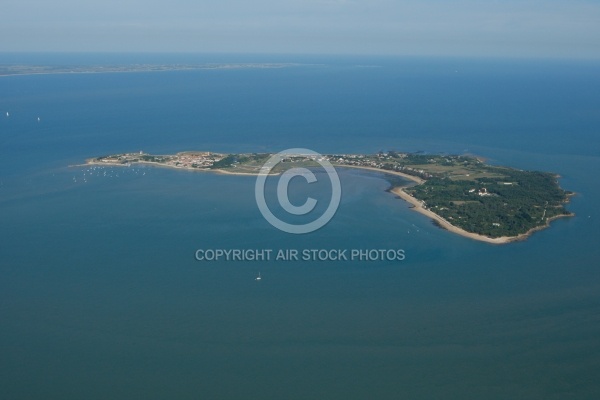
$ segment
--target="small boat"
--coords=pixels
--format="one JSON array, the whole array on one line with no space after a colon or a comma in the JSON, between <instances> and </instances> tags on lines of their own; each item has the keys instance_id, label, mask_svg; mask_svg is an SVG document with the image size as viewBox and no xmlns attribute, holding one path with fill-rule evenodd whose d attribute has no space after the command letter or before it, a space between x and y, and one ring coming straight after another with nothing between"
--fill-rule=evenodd
<instances>
[{"instance_id":1,"label":"small boat","mask_svg":"<svg viewBox=\"0 0 600 400\"><path fill-rule=\"evenodd\" d=\"M259 272L257 277L254 279L257 281L261 281L262 277L261 279L261 273Z\"/></svg>"}]
</instances>

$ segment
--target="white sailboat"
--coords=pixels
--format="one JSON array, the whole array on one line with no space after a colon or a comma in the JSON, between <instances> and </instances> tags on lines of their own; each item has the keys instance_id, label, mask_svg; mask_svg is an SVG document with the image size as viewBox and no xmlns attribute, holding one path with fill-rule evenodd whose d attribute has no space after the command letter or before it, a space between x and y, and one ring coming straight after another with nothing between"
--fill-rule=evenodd
<instances>
[{"instance_id":1,"label":"white sailboat","mask_svg":"<svg viewBox=\"0 0 600 400\"><path fill-rule=\"evenodd\" d=\"M261 281L262 277L261 279L261 274L259 270L258 276L254 279L257 281Z\"/></svg>"}]
</instances>

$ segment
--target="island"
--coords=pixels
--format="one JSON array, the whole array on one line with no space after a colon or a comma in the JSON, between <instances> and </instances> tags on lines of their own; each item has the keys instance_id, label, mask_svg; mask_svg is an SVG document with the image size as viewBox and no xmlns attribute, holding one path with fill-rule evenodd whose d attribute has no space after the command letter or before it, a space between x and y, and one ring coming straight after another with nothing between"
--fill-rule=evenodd
<instances>
[{"instance_id":1,"label":"island","mask_svg":"<svg viewBox=\"0 0 600 400\"><path fill-rule=\"evenodd\" d=\"M483 159L470 155L451 155L381 151L374 154L328 154L317 156L310 154L290 154L270 172L274 174L280 173L290 167L318 167L319 156L331 163L334 167L357 168L386 173L391 184L390 191L411 204L413 209L429 217L440 227L472 239L499 244L525 239L535 231L548 227L551 221L557 218L573 216L565 207L573 193L560 188L557 174L538 171L526 171L508 167L487 164ZM136 163L200 171L211 171L223 173L257 175L261 167L273 155L269 153L253 153L227 154L208 152L184 152L171 155L154 155L140 152L109 155L87 159L86 164L109 166L129 166Z\"/></svg>"}]
</instances>

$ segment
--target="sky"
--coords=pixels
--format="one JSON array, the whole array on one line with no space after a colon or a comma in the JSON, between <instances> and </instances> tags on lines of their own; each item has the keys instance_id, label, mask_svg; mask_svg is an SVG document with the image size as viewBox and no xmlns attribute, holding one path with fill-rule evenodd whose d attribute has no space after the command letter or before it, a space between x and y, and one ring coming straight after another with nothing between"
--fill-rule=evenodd
<instances>
[{"instance_id":1,"label":"sky","mask_svg":"<svg viewBox=\"0 0 600 400\"><path fill-rule=\"evenodd\" d=\"M196 0L3 0L0 4L0 52L169 52L222 53L384 55L588 58L600 58L600 0L582 0L455 0L220 0L216 1Z\"/></svg>"}]
</instances>

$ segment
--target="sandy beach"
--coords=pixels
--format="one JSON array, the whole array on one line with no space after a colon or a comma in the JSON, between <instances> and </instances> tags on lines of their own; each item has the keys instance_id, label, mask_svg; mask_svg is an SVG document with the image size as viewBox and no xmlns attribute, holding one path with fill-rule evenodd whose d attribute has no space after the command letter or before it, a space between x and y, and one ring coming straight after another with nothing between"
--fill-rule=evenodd
<instances>
[{"instance_id":1,"label":"sandy beach","mask_svg":"<svg viewBox=\"0 0 600 400\"><path fill-rule=\"evenodd\" d=\"M559 218L573 216L571 215L561 215L550 218L547 219L545 225L534 228L525 233L520 234L516 236L506 236L495 238L493 238L478 234L469 232L463 229L453 225L445 219L431 211L423 207L421 202L407 193L401 187L396 187L390 191L397 195L414 206L412 209L432 219L437 222L439 226L449 231L471 239L493 244L504 244L516 241L524 240L529 237L532 233L549 227L551 221Z\"/></svg>"},{"instance_id":2,"label":"sandy beach","mask_svg":"<svg viewBox=\"0 0 600 400\"><path fill-rule=\"evenodd\" d=\"M341 168L351 168L367 170L387 174L399 176L405 178L418 184L424 183L424 180L418 177L414 176L404 173L390 170L386 170L373 167L354 166L348 165L334 165L334 167Z\"/></svg>"},{"instance_id":3,"label":"sandy beach","mask_svg":"<svg viewBox=\"0 0 600 400\"><path fill-rule=\"evenodd\" d=\"M528 237L532 231L526 233L518 236L493 238L469 232L453 225L437 214L423 207L421 202L408 194L400 187L395 187L390 191L411 204L414 210L434 220L443 228L449 231L460 235L472 239L494 244L503 244L518 240L522 240ZM350 166L344 166L343 167L362 169L383 173L395 175L408 179L418 184L422 184L424 180L420 178L396 171L392 171L384 170L372 167Z\"/></svg>"},{"instance_id":4,"label":"sandy beach","mask_svg":"<svg viewBox=\"0 0 600 400\"><path fill-rule=\"evenodd\" d=\"M431 211L424 208L420 201L406 193L402 188L396 187L390 191L397 195L414 206L412 209L434 220L443 228L449 231L468 238L494 244L504 244L512 241L525 239L530 234L528 233L513 237L505 237L493 238L469 232L453 225L445 219Z\"/></svg>"}]
</instances>

